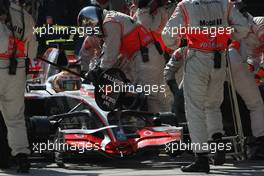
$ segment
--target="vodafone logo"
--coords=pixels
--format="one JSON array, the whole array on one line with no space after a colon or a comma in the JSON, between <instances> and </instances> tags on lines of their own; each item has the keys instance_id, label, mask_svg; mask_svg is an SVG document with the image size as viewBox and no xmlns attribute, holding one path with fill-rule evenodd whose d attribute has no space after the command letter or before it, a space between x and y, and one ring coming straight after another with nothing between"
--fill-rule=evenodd
<instances>
[{"instance_id":1,"label":"vodafone logo","mask_svg":"<svg viewBox=\"0 0 264 176\"><path fill-rule=\"evenodd\" d=\"M148 130L143 133L145 137L146 136L152 136L153 134L153 132L152 132Z\"/></svg>"}]
</instances>

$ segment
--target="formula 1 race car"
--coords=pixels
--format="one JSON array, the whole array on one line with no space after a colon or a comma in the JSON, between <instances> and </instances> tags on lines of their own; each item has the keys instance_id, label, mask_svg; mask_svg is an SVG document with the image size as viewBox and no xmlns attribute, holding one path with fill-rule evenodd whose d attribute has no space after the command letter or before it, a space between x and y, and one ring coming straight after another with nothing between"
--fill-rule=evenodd
<instances>
[{"instance_id":1,"label":"formula 1 race car","mask_svg":"<svg viewBox=\"0 0 264 176\"><path fill-rule=\"evenodd\" d=\"M63 162L65 158L75 156L87 157L89 155L100 154L100 155L114 158L129 157L154 148L164 149L166 144L174 142L179 142L182 138L182 128L167 124L168 120L175 119L175 115L171 113L150 113L139 110L135 108L143 104L137 103L140 96L125 97L120 94L105 95L95 93L93 85L87 84L82 84L76 91L76 83L71 80L64 80L61 86L65 90L61 92L54 91L49 79L59 73L52 65L45 65L43 74L40 81L29 80L27 86L27 92L25 95L25 114L31 150L33 155L39 155L46 156L52 154L59 166L63 166ZM67 58L65 53L61 50L53 48L48 50L44 59L54 63L59 61L60 57ZM119 76L124 74L120 71L114 70L107 70L102 76L106 74L115 80L124 78ZM132 106L132 103L134 108L127 108ZM130 101L122 101L126 99ZM119 102L126 102L125 104Z\"/></svg>"},{"instance_id":2,"label":"formula 1 race car","mask_svg":"<svg viewBox=\"0 0 264 176\"><path fill-rule=\"evenodd\" d=\"M135 154L140 150L155 146L162 146L168 143L181 140L181 128L179 128L168 125L155 124L150 120L154 117L168 117L168 114L152 114L134 111L114 111L107 113L100 110L91 99L93 98L82 96L84 92L77 96L66 93L49 96L36 96L36 94L28 94L26 98L26 115L29 120L29 135L32 142L33 151L41 153L48 151L48 145L43 144L43 142L47 144L51 142L53 146L58 153L87 153L96 152L111 157L121 157Z\"/></svg>"},{"instance_id":3,"label":"formula 1 race car","mask_svg":"<svg viewBox=\"0 0 264 176\"><path fill-rule=\"evenodd\" d=\"M61 164L63 155L68 154L88 153L92 154L97 153L110 157L124 157L133 155L143 150L153 147L162 147L171 142L179 142L182 138L182 128L177 127L162 123L164 118L175 118L173 114L169 113L159 113L155 114L130 110L120 110L116 109L109 112L104 111L99 108L95 100L93 92L94 88L89 85L85 85L78 91L69 91L51 95L43 93L39 93L35 87L35 92L31 90L26 96L26 109L25 113L28 120L29 134L33 152L40 153L46 152L50 149L48 147L52 145L52 149L56 154L56 162Z\"/></svg>"}]
</instances>

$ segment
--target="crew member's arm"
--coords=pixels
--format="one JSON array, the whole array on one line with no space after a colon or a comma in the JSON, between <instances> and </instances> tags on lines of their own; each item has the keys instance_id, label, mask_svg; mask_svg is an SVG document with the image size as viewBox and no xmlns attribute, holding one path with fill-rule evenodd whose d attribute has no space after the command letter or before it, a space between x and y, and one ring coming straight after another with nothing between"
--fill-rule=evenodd
<instances>
[{"instance_id":1,"label":"crew member's arm","mask_svg":"<svg viewBox=\"0 0 264 176\"><path fill-rule=\"evenodd\" d=\"M167 23L164 29L163 28L162 37L164 42L167 47L173 50L176 50L180 45L181 37L182 37L179 32L181 30L180 28L181 26L184 27L184 20L182 12L180 7L182 3L179 3L175 10L173 14Z\"/></svg>"},{"instance_id":2,"label":"crew member's arm","mask_svg":"<svg viewBox=\"0 0 264 176\"><path fill-rule=\"evenodd\" d=\"M107 69L112 68L117 61L121 44L121 37L122 33L121 26L120 24L111 22L106 22L108 23L105 23L103 27L104 27L105 38L104 39L103 49L104 55L102 56L101 63L100 67L103 69Z\"/></svg>"},{"instance_id":3,"label":"crew member's arm","mask_svg":"<svg viewBox=\"0 0 264 176\"><path fill-rule=\"evenodd\" d=\"M86 38L80 50L80 59L81 61L82 71L88 72L89 70L90 61L93 56L93 53L92 48L87 46L87 38Z\"/></svg>"},{"instance_id":4,"label":"crew member's arm","mask_svg":"<svg viewBox=\"0 0 264 176\"><path fill-rule=\"evenodd\" d=\"M86 72L93 68L95 66L94 64L96 63L95 58L96 57L101 54L101 43L99 38L92 36L88 36L84 41L82 47L80 51L80 56L82 67L82 71L84 71Z\"/></svg>"},{"instance_id":5,"label":"crew member's arm","mask_svg":"<svg viewBox=\"0 0 264 176\"><path fill-rule=\"evenodd\" d=\"M184 54L185 53L183 53L186 48L180 48L178 49L173 53L171 58L168 63L167 63L165 68L164 71L164 76L167 83L170 79L171 80L175 79L175 75L179 70L182 67L184 59L183 60Z\"/></svg>"},{"instance_id":6,"label":"crew member's arm","mask_svg":"<svg viewBox=\"0 0 264 176\"><path fill-rule=\"evenodd\" d=\"M103 71L104 70L114 67L117 61L121 44L121 36L122 34L121 25L117 23L111 22L107 22L103 24L104 36L105 34L103 48L102 50L103 54L101 57L101 60L100 67L93 68L93 70L88 71L88 73L86 75L86 79L89 81L95 83L93 84L97 84L98 77Z\"/></svg>"},{"instance_id":7,"label":"crew member's arm","mask_svg":"<svg viewBox=\"0 0 264 176\"><path fill-rule=\"evenodd\" d=\"M169 87L172 92L175 93L178 89L178 85L175 78L175 75L183 65L186 51L187 48L185 47L177 49L174 53L173 53L171 58L167 64L164 70L164 76L165 80Z\"/></svg>"},{"instance_id":8,"label":"crew member's arm","mask_svg":"<svg viewBox=\"0 0 264 176\"><path fill-rule=\"evenodd\" d=\"M29 59L35 59L37 55L38 41L37 43L36 34L35 36L34 31L35 23L31 15L27 14L25 14L25 22L29 24L25 26L25 33L26 49L27 55Z\"/></svg>"},{"instance_id":9,"label":"crew member's arm","mask_svg":"<svg viewBox=\"0 0 264 176\"><path fill-rule=\"evenodd\" d=\"M248 21L239 11L236 7L235 8L231 2L229 2L229 6L228 10L229 15L228 18L230 25L234 30L232 34L232 39L239 41L248 35L249 31L250 31L250 27L248 23Z\"/></svg>"},{"instance_id":10,"label":"crew member's arm","mask_svg":"<svg viewBox=\"0 0 264 176\"><path fill-rule=\"evenodd\" d=\"M136 14L135 16L135 20L136 18L137 22L147 27L149 30L154 31L158 33L161 33L168 20L168 16L166 11L164 7L161 7L157 9L157 13L152 15L151 13L150 15L150 8L147 7L147 8L138 9Z\"/></svg>"}]
</instances>

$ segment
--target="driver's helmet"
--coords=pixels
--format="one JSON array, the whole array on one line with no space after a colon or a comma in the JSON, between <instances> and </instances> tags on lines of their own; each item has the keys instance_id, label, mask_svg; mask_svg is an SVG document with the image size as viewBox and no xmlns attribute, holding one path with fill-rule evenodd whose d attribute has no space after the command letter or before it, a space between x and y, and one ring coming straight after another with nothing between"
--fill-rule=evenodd
<instances>
[{"instance_id":1,"label":"driver's helmet","mask_svg":"<svg viewBox=\"0 0 264 176\"><path fill-rule=\"evenodd\" d=\"M71 91L75 91L80 90L81 86L81 82L82 82L80 77L74 75L66 71L62 71L56 75L55 76L52 82L52 86L53 88L56 92Z\"/></svg>"}]
</instances>

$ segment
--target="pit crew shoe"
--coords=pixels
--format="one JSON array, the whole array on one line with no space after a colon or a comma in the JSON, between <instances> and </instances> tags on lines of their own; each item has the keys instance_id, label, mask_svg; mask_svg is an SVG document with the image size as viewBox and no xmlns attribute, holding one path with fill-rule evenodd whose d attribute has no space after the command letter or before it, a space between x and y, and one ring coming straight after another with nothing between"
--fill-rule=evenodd
<instances>
[{"instance_id":1,"label":"pit crew shoe","mask_svg":"<svg viewBox=\"0 0 264 176\"><path fill-rule=\"evenodd\" d=\"M30 163L28 159L28 155L26 154L21 153L17 155L16 155L15 159L16 157L17 167L17 173L29 173L30 165Z\"/></svg>"},{"instance_id":2,"label":"pit crew shoe","mask_svg":"<svg viewBox=\"0 0 264 176\"><path fill-rule=\"evenodd\" d=\"M9 162L0 161L0 169L9 169L10 167L8 163Z\"/></svg>"},{"instance_id":3,"label":"pit crew shoe","mask_svg":"<svg viewBox=\"0 0 264 176\"><path fill-rule=\"evenodd\" d=\"M251 147L251 152L249 158L249 160L264 160L264 136L260 137L259 136L256 140L255 146Z\"/></svg>"},{"instance_id":4,"label":"pit crew shoe","mask_svg":"<svg viewBox=\"0 0 264 176\"><path fill-rule=\"evenodd\" d=\"M216 165L223 165L225 162L225 150L219 150L218 147L217 148L217 149L215 153L214 154L213 164ZM217 146L219 145L218 144L224 143L222 139L222 135L221 133L217 133L212 136L214 144L215 143L216 143L216 147Z\"/></svg>"},{"instance_id":5,"label":"pit crew shoe","mask_svg":"<svg viewBox=\"0 0 264 176\"><path fill-rule=\"evenodd\" d=\"M196 156L196 160L194 162L187 166L183 166L181 169L182 172L203 172L208 173L210 172L209 159L207 154L198 154L198 156Z\"/></svg>"},{"instance_id":6,"label":"pit crew shoe","mask_svg":"<svg viewBox=\"0 0 264 176\"><path fill-rule=\"evenodd\" d=\"M0 148L0 152L2 152L0 155L0 159L1 157L0 162L0 169L9 169L10 168L9 161L10 161L9 156L9 152L5 150L2 150L2 148Z\"/></svg>"}]
</instances>

